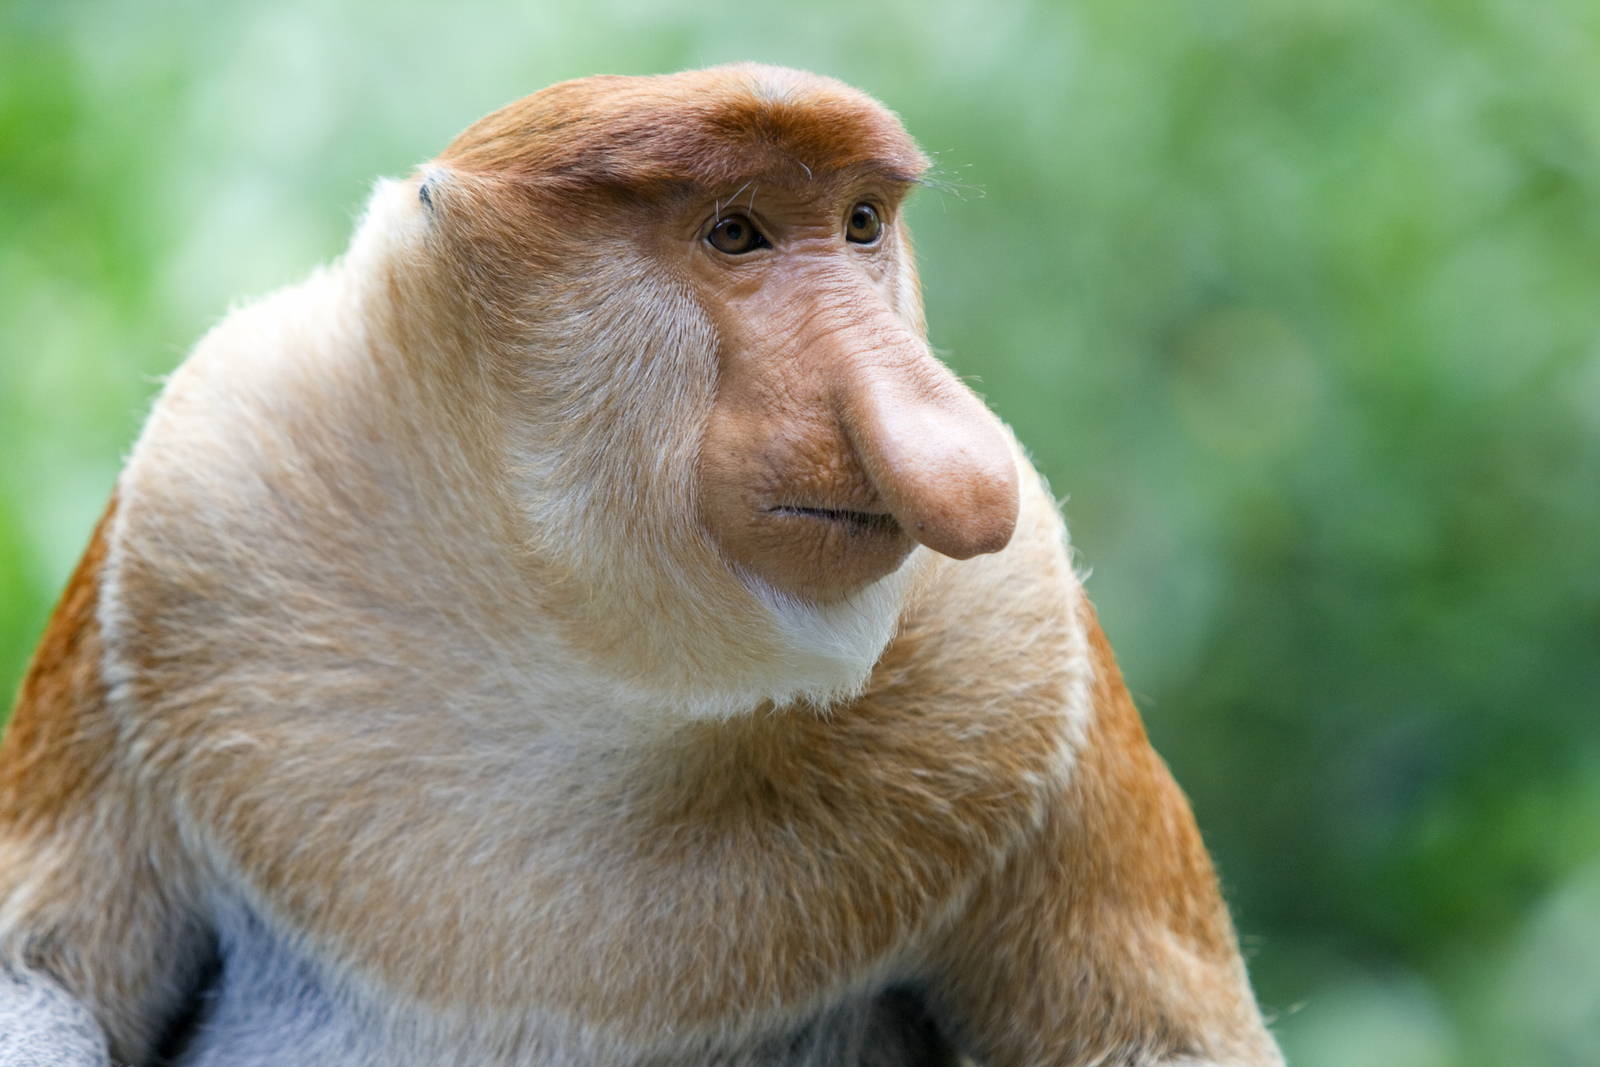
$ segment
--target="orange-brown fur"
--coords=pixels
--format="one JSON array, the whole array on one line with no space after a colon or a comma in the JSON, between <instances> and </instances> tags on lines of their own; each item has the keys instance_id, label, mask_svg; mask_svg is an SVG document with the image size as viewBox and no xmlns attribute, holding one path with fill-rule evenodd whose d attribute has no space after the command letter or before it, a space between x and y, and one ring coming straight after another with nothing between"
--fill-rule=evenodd
<instances>
[{"instance_id":1,"label":"orange-brown fur","mask_svg":"<svg viewBox=\"0 0 1600 1067\"><path fill-rule=\"evenodd\" d=\"M982 1058L1005 1063L1114 1063L1132 1047L1152 1056L1236 1057L1238 1062L1269 1062L1274 1050L1257 1023L1229 917L1221 902L1212 868L1184 798L1149 744L1092 607L1083 599L1078 609L1092 646L1094 714L1062 803L1052 807L1036 847L1021 849L1014 864L986 880L961 938L962 962L951 995L969 1007L978 1037L973 1051ZM1014 974L1032 974L1036 980L1018 987L1005 979Z\"/></svg>"},{"instance_id":2,"label":"orange-brown fur","mask_svg":"<svg viewBox=\"0 0 1600 1067\"><path fill-rule=\"evenodd\" d=\"M183 993L197 961L191 946L198 925L182 901L193 884L179 859L170 820L138 803L101 673L102 640L96 616L109 526L118 508L113 498L57 607L26 674L0 752L0 919L10 936L0 946L0 964L41 968L99 1009L101 1024L122 1039L122 1048L148 1048ZM158 954L165 957L160 968L149 966Z\"/></svg>"},{"instance_id":3,"label":"orange-brown fur","mask_svg":"<svg viewBox=\"0 0 1600 1067\"><path fill-rule=\"evenodd\" d=\"M94 532L86 552L71 577L28 668L0 752L0 820L20 830L53 831L62 813L89 804L103 790L115 752L115 732L104 708L104 684L100 674L100 636L95 614L100 574L106 551L106 525L115 511L114 499Z\"/></svg>"},{"instance_id":4,"label":"orange-brown fur","mask_svg":"<svg viewBox=\"0 0 1600 1067\"><path fill-rule=\"evenodd\" d=\"M0 945L9 966L44 970L92 1009L120 1059L146 1061L217 932L245 913L363 1020L369 1058L395 1063L737 1062L850 998L914 987L948 1039L984 1064L1276 1063L1188 806L1149 745L1068 557L1056 505L1012 441L927 353L908 237L895 209L925 164L892 115L838 83L768 68L727 68L660 79L592 79L550 89L482 120L409 183L386 186L343 263L227 319L170 382L32 665L0 758ZM848 627L850 615L891 609L892 639L858 682L782 687L813 655L779 621L792 600L801 625ZM725 262L703 251L703 222L745 198L781 239L782 255ZM761 511L766 500L892 516L872 546ZM840 245L828 221L865 196L889 215L879 250Z\"/></svg>"}]
</instances>

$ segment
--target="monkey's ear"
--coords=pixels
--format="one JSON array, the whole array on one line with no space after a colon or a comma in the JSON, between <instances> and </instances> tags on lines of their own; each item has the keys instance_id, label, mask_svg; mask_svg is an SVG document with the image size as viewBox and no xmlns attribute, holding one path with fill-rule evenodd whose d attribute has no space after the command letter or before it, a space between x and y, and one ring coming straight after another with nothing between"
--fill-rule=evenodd
<instances>
[{"instance_id":1,"label":"monkey's ear","mask_svg":"<svg viewBox=\"0 0 1600 1067\"><path fill-rule=\"evenodd\" d=\"M419 200L425 210L431 215L433 211L435 190L447 180L447 170L435 164L427 164L420 168L421 181L418 193Z\"/></svg>"}]
</instances>

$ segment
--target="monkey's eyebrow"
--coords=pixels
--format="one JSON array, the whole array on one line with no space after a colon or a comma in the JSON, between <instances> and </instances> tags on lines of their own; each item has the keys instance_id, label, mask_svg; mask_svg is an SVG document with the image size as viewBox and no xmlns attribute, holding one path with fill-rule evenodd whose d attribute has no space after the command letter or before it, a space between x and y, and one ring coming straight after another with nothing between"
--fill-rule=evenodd
<instances>
[{"instance_id":1,"label":"monkey's eyebrow","mask_svg":"<svg viewBox=\"0 0 1600 1067\"><path fill-rule=\"evenodd\" d=\"M892 184L911 187L922 183L925 171L921 169L912 170L905 167L903 161L886 158L869 158L852 163L845 170L862 178L872 178Z\"/></svg>"},{"instance_id":2,"label":"monkey's eyebrow","mask_svg":"<svg viewBox=\"0 0 1600 1067\"><path fill-rule=\"evenodd\" d=\"M738 196L743 193L746 188L751 188L754 184L753 179L746 182L728 198L728 203L730 207L736 201ZM723 210L721 198L718 198L714 202L715 212L719 217ZM750 210L753 210L754 189L752 189Z\"/></svg>"},{"instance_id":3,"label":"monkey's eyebrow","mask_svg":"<svg viewBox=\"0 0 1600 1067\"><path fill-rule=\"evenodd\" d=\"M841 168L832 174L852 176L856 180L874 180L891 185L910 187L920 184L923 180L923 171L908 170L894 161L879 159L869 159Z\"/></svg>"}]
</instances>

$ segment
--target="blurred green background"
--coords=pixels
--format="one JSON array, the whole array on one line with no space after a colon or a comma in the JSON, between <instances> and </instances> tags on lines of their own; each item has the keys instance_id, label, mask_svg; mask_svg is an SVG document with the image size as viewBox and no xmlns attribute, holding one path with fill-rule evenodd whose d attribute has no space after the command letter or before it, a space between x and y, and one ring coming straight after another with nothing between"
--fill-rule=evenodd
<instances>
[{"instance_id":1,"label":"blurred green background","mask_svg":"<svg viewBox=\"0 0 1600 1067\"><path fill-rule=\"evenodd\" d=\"M692 2L99 2L0 0L0 690L10 693L163 374L228 306L296 278L342 249L374 175L402 175L483 112L554 81L596 72L653 73L746 58L812 68L862 86L892 106L938 162L940 185L912 205L933 341L1015 427L1065 505L1089 584L1157 744L1192 797L1244 933L1258 990L1295 1065L1600 1065L1600 7L1591 0L1125 0L763 4Z\"/></svg>"}]
</instances>

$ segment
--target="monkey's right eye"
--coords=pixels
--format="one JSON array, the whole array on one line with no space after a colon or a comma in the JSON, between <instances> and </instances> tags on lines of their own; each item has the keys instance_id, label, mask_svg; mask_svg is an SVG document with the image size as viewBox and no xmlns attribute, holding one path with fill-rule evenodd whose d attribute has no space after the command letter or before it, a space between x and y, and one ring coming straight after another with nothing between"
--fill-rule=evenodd
<instances>
[{"instance_id":1,"label":"monkey's right eye","mask_svg":"<svg viewBox=\"0 0 1600 1067\"><path fill-rule=\"evenodd\" d=\"M721 218L708 234L706 239L719 251L732 255L742 254L764 247L771 247L769 242L764 238L747 217L739 214Z\"/></svg>"}]
</instances>

